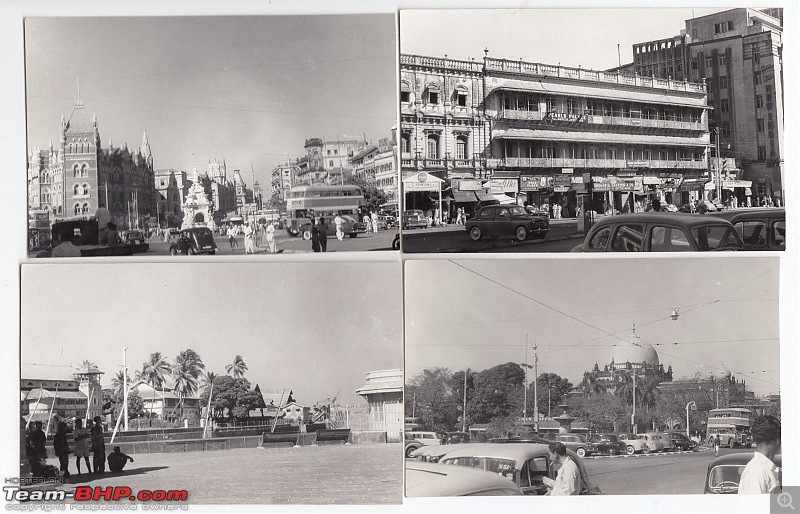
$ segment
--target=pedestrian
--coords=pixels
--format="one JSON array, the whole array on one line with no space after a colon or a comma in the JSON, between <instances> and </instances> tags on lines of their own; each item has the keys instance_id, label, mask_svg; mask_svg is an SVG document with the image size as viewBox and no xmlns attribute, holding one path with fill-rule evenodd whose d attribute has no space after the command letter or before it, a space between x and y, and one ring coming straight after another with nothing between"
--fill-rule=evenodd
<instances>
[{"instance_id":1,"label":"pedestrian","mask_svg":"<svg viewBox=\"0 0 800 514\"><path fill-rule=\"evenodd\" d=\"M714 446L715 456L718 456L721 442L719 434L716 434L716 435L713 442Z\"/></svg>"},{"instance_id":2,"label":"pedestrian","mask_svg":"<svg viewBox=\"0 0 800 514\"><path fill-rule=\"evenodd\" d=\"M655 198L652 201L652 211L655 212L660 212L661 210L661 203L659 199Z\"/></svg>"},{"instance_id":3,"label":"pedestrian","mask_svg":"<svg viewBox=\"0 0 800 514\"><path fill-rule=\"evenodd\" d=\"M255 248L253 236L254 232L250 222L244 225L243 230L244 238L245 254L255 254Z\"/></svg>"},{"instance_id":4,"label":"pedestrian","mask_svg":"<svg viewBox=\"0 0 800 514\"><path fill-rule=\"evenodd\" d=\"M109 470L114 473L121 472L128 461L134 462L133 458L121 452L120 446L115 446L112 453L108 457Z\"/></svg>"},{"instance_id":5,"label":"pedestrian","mask_svg":"<svg viewBox=\"0 0 800 514\"><path fill-rule=\"evenodd\" d=\"M781 453L781 422L773 416L765 415L755 419L751 427L750 434L756 446L754 455L745 467L741 475L737 494L770 494L780 492L782 486L780 476L781 470L775 463L775 456Z\"/></svg>"},{"instance_id":6,"label":"pedestrian","mask_svg":"<svg viewBox=\"0 0 800 514\"><path fill-rule=\"evenodd\" d=\"M458 207L456 213L456 224L462 224L463 218L463 209L460 207Z\"/></svg>"},{"instance_id":7,"label":"pedestrian","mask_svg":"<svg viewBox=\"0 0 800 514\"><path fill-rule=\"evenodd\" d=\"M58 459L60 464L60 470L63 478L67 478L71 475L68 470L69 446L67 428L67 424L61 420L58 424L56 433L54 436L53 444L54 452Z\"/></svg>"},{"instance_id":8,"label":"pedestrian","mask_svg":"<svg viewBox=\"0 0 800 514\"><path fill-rule=\"evenodd\" d=\"M378 232L378 215L376 211L372 211L371 215L371 219L373 232L377 234Z\"/></svg>"},{"instance_id":9,"label":"pedestrian","mask_svg":"<svg viewBox=\"0 0 800 514\"><path fill-rule=\"evenodd\" d=\"M368 213L365 213L362 219L362 221L366 226L366 233L371 233L372 229L371 219Z\"/></svg>"},{"instance_id":10,"label":"pedestrian","mask_svg":"<svg viewBox=\"0 0 800 514\"><path fill-rule=\"evenodd\" d=\"M35 476L39 477L43 476L43 471L46 461L47 456L46 445L46 435L42 429L42 421L36 421L33 426L28 436L28 444L29 452L28 456L32 471Z\"/></svg>"},{"instance_id":11,"label":"pedestrian","mask_svg":"<svg viewBox=\"0 0 800 514\"><path fill-rule=\"evenodd\" d=\"M233 226L229 226L227 233L231 250L234 250L234 248L238 247L238 243L235 236L236 236Z\"/></svg>"},{"instance_id":12,"label":"pedestrian","mask_svg":"<svg viewBox=\"0 0 800 514\"><path fill-rule=\"evenodd\" d=\"M327 252L327 237L328 227L323 216L320 219L320 223L318 228L319 232L319 240L320 248L321 252Z\"/></svg>"},{"instance_id":13,"label":"pedestrian","mask_svg":"<svg viewBox=\"0 0 800 514\"><path fill-rule=\"evenodd\" d=\"M343 241L344 235L343 229L343 225L344 221L340 214L337 213L334 219L334 222L336 230L336 236L339 241Z\"/></svg>"},{"instance_id":14,"label":"pedestrian","mask_svg":"<svg viewBox=\"0 0 800 514\"><path fill-rule=\"evenodd\" d=\"M97 474L105 472L105 466L106 456L102 421L100 416L94 416L94 425L91 429L91 441L93 457L93 463L94 473Z\"/></svg>"},{"instance_id":15,"label":"pedestrian","mask_svg":"<svg viewBox=\"0 0 800 514\"><path fill-rule=\"evenodd\" d=\"M581 491L581 475L579 467L572 457L568 455L566 447L563 443L557 442L549 443L549 449L551 462L560 464L555 480L551 479L547 477L543 477L543 481L550 489L547 494L551 496L560 496L579 495Z\"/></svg>"},{"instance_id":16,"label":"pedestrian","mask_svg":"<svg viewBox=\"0 0 800 514\"><path fill-rule=\"evenodd\" d=\"M320 252L321 250L320 243L319 230L317 226L314 218L311 218L311 225L310 232L311 236L312 252Z\"/></svg>"},{"instance_id":17,"label":"pedestrian","mask_svg":"<svg viewBox=\"0 0 800 514\"><path fill-rule=\"evenodd\" d=\"M81 457L85 460L87 472L91 474L92 470L90 464L89 457L91 437L89 430L83 428L83 421L80 419L75 419L75 427L73 431L74 453L76 457L76 466L78 475L81 475Z\"/></svg>"},{"instance_id":18,"label":"pedestrian","mask_svg":"<svg viewBox=\"0 0 800 514\"><path fill-rule=\"evenodd\" d=\"M560 203L556 203L555 207L556 211L556 219L561 219L562 217L562 210L563 208L561 204Z\"/></svg>"},{"instance_id":19,"label":"pedestrian","mask_svg":"<svg viewBox=\"0 0 800 514\"><path fill-rule=\"evenodd\" d=\"M71 237L66 234L57 235L56 236L56 240L59 244L52 249L51 253L51 257L81 257L81 250L73 243L78 241L79 236L73 234Z\"/></svg>"},{"instance_id":20,"label":"pedestrian","mask_svg":"<svg viewBox=\"0 0 800 514\"><path fill-rule=\"evenodd\" d=\"M270 253L274 254L277 253L277 249L275 239L275 228L273 222L269 222L267 225L265 232L266 232L266 238Z\"/></svg>"}]
</instances>

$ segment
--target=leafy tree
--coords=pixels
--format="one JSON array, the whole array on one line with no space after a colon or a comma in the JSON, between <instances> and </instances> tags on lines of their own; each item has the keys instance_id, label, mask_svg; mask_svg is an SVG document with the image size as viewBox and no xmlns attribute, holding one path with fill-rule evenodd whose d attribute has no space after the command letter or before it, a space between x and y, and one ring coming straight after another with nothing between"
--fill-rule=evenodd
<instances>
[{"instance_id":1,"label":"leafy tree","mask_svg":"<svg viewBox=\"0 0 800 514\"><path fill-rule=\"evenodd\" d=\"M474 372L465 371L458 371L452 374L448 385L452 393L453 402L457 404L456 408L459 412L461 417L465 418L467 426L471 420L471 407L474 400L474 391L475 387L474 382ZM466 412L464 412L464 383L465 373L467 378L466 383ZM462 419L462 425L464 424Z\"/></svg>"},{"instance_id":2,"label":"leafy tree","mask_svg":"<svg viewBox=\"0 0 800 514\"><path fill-rule=\"evenodd\" d=\"M627 430L629 423L629 409L620 398L607 392L602 392L587 396L576 396L569 399L570 415L574 416L577 420L588 424L590 430L595 430L603 432L615 432Z\"/></svg>"},{"instance_id":3,"label":"leafy tree","mask_svg":"<svg viewBox=\"0 0 800 514\"><path fill-rule=\"evenodd\" d=\"M128 391L128 416L130 420L141 418L146 416L143 400L136 389ZM123 400L121 396L113 402L112 408L112 423L115 424L117 419L120 415L123 408Z\"/></svg>"},{"instance_id":4,"label":"leafy tree","mask_svg":"<svg viewBox=\"0 0 800 514\"><path fill-rule=\"evenodd\" d=\"M580 387L584 394L584 396L590 396L606 392L606 385L598 378L598 372L592 371L590 372L585 372L581 383Z\"/></svg>"},{"instance_id":5,"label":"leafy tree","mask_svg":"<svg viewBox=\"0 0 800 514\"><path fill-rule=\"evenodd\" d=\"M457 401L450 386L452 379L452 374L447 368L435 367L436 368L425 369L416 376L409 380L405 389L405 411L407 416L419 417L426 428L437 430L451 430L458 425L459 412L457 408Z\"/></svg>"},{"instance_id":6,"label":"leafy tree","mask_svg":"<svg viewBox=\"0 0 800 514\"><path fill-rule=\"evenodd\" d=\"M280 192L276 192L267 200L266 204L266 208L272 209L276 209L280 212L285 212L287 207L285 199L281 197Z\"/></svg>"},{"instance_id":7,"label":"leafy tree","mask_svg":"<svg viewBox=\"0 0 800 514\"><path fill-rule=\"evenodd\" d=\"M251 385L247 379L228 376L218 376L214 379L211 406L214 419L219 420L224 419L226 411L230 420L243 418L248 416L250 410L258 408L260 396L251 389ZM201 398L204 404L208 403L209 390L206 390Z\"/></svg>"},{"instance_id":8,"label":"leafy tree","mask_svg":"<svg viewBox=\"0 0 800 514\"><path fill-rule=\"evenodd\" d=\"M474 382L475 386L474 401L471 411L475 414L473 421L477 423L489 423L495 418L501 418L513 415L517 416L521 413L523 400L524 371L520 365L511 361L479 372L475 375Z\"/></svg>"},{"instance_id":9,"label":"leafy tree","mask_svg":"<svg viewBox=\"0 0 800 514\"><path fill-rule=\"evenodd\" d=\"M142 369L136 373L137 379L143 381L153 387L152 402L155 400L155 390L162 387L169 376L171 372L171 367L166 358L159 352L155 352L150 355L149 360L143 363ZM152 424L152 417L153 413L151 409L150 420Z\"/></svg>"},{"instance_id":10,"label":"leafy tree","mask_svg":"<svg viewBox=\"0 0 800 514\"><path fill-rule=\"evenodd\" d=\"M227 373L231 374L234 378L241 378L248 369L241 355L236 355L233 363L226 365L225 369Z\"/></svg>"},{"instance_id":11,"label":"leafy tree","mask_svg":"<svg viewBox=\"0 0 800 514\"><path fill-rule=\"evenodd\" d=\"M364 195L366 208L371 212L373 211L377 211L381 205L387 203L387 196L383 191L375 186L368 183L363 177L352 175L345 180L345 184L356 185L361 189Z\"/></svg>"},{"instance_id":12,"label":"leafy tree","mask_svg":"<svg viewBox=\"0 0 800 514\"><path fill-rule=\"evenodd\" d=\"M568 394L573 388L573 384L567 379L555 373L543 373L538 376L537 382L538 406L540 413L546 414L550 410L551 415L556 415L557 407L563 403ZM533 398L533 387L529 385L529 396Z\"/></svg>"}]
</instances>

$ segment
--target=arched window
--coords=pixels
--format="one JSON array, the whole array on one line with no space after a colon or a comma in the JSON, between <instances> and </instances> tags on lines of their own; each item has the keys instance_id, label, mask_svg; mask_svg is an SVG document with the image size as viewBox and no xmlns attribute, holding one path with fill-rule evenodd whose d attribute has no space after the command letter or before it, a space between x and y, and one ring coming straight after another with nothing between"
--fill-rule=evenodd
<instances>
[{"instance_id":1,"label":"arched window","mask_svg":"<svg viewBox=\"0 0 800 514\"><path fill-rule=\"evenodd\" d=\"M85 214L89 214L90 209L90 205L88 203L84 203L82 209L82 213Z\"/></svg>"},{"instance_id":2,"label":"arched window","mask_svg":"<svg viewBox=\"0 0 800 514\"><path fill-rule=\"evenodd\" d=\"M89 187L88 183L84 183L82 187L82 194L88 196L89 194Z\"/></svg>"},{"instance_id":3,"label":"arched window","mask_svg":"<svg viewBox=\"0 0 800 514\"><path fill-rule=\"evenodd\" d=\"M73 167L73 176L74 178L78 178L79 176L79 166L78 164L74 164Z\"/></svg>"},{"instance_id":4,"label":"arched window","mask_svg":"<svg viewBox=\"0 0 800 514\"><path fill-rule=\"evenodd\" d=\"M426 143L426 159L439 159L439 139L438 135L434 134L428 134Z\"/></svg>"},{"instance_id":5,"label":"arched window","mask_svg":"<svg viewBox=\"0 0 800 514\"><path fill-rule=\"evenodd\" d=\"M75 184L73 188L73 196L77 197L82 195L82 188L80 184Z\"/></svg>"},{"instance_id":6,"label":"arched window","mask_svg":"<svg viewBox=\"0 0 800 514\"><path fill-rule=\"evenodd\" d=\"M83 178L87 178L88 176L88 168L86 164L83 164L81 167L81 175Z\"/></svg>"},{"instance_id":7,"label":"arched window","mask_svg":"<svg viewBox=\"0 0 800 514\"><path fill-rule=\"evenodd\" d=\"M77 202L74 206L74 214L76 215L80 215L81 213L81 205L78 203Z\"/></svg>"},{"instance_id":8,"label":"arched window","mask_svg":"<svg viewBox=\"0 0 800 514\"><path fill-rule=\"evenodd\" d=\"M51 193L49 189L50 188L45 188L42 191L41 203L50 203L51 201Z\"/></svg>"},{"instance_id":9,"label":"arched window","mask_svg":"<svg viewBox=\"0 0 800 514\"><path fill-rule=\"evenodd\" d=\"M466 135L459 135L456 139L456 147L455 158L459 160L464 160L468 159L468 143Z\"/></svg>"}]
</instances>

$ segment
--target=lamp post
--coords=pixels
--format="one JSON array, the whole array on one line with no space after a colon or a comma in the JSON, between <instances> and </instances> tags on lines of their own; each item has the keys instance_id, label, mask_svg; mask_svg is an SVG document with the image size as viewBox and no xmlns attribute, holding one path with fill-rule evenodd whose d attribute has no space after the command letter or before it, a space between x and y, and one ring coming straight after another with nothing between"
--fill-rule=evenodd
<instances>
[{"instance_id":1,"label":"lamp post","mask_svg":"<svg viewBox=\"0 0 800 514\"><path fill-rule=\"evenodd\" d=\"M690 401L686 406L686 425L687 437L692 437L690 436L689 421L689 413L690 407L693 411L697 409L696 402L694 401Z\"/></svg>"}]
</instances>

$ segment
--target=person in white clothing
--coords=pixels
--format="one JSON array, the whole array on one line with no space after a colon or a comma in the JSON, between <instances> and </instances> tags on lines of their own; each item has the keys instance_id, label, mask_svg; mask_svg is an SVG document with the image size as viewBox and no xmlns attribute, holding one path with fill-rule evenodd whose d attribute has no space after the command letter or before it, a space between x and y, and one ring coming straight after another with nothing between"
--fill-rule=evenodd
<instances>
[{"instance_id":1,"label":"person in white clothing","mask_svg":"<svg viewBox=\"0 0 800 514\"><path fill-rule=\"evenodd\" d=\"M275 240L275 230L273 222L269 222L267 225L265 230L267 243L268 244L269 252L273 254L277 252L277 248Z\"/></svg>"},{"instance_id":2,"label":"person in white clothing","mask_svg":"<svg viewBox=\"0 0 800 514\"><path fill-rule=\"evenodd\" d=\"M779 493L781 489L781 470L775 463L775 456L781 452L781 425L779 420L773 416L766 415L756 418L753 422L750 433L756 445L756 450L753 457L744 468L739 484L738 494L766 494Z\"/></svg>"},{"instance_id":3,"label":"person in white clothing","mask_svg":"<svg viewBox=\"0 0 800 514\"><path fill-rule=\"evenodd\" d=\"M339 241L343 241L344 236L343 227L344 220L338 213L335 217L334 222L336 230L336 236Z\"/></svg>"},{"instance_id":4,"label":"person in white clothing","mask_svg":"<svg viewBox=\"0 0 800 514\"><path fill-rule=\"evenodd\" d=\"M567 450L564 444L559 442L554 442L549 445L550 457L553 462L561 464L555 480L543 476L543 480L550 490L546 493L551 496L560 496L579 495L581 491L581 474L580 469L572 457L567 454Z\"/></svg>"},{"instance_id":5,"label":"person in white clothing","mask_svg":"<svg viewBox=\"0 0 800 514\"><path fill-rule=\"evenodd\" d=\"M376 211L371 212L371 220L373 232L376 233L378 232L378 216Z\"/></svg>"},{"instance_id":6,"label":"person in white clothing","mask_svg":"<svg viewBox=\"0 0 800 514\"><path fill-rule=\"evenodd\" d=\"M249 223L243 226L243 228L245 247L245 254L255 254L255 248L253 236L254 234L253 230Z\"/></svg>"}]
</instances>

